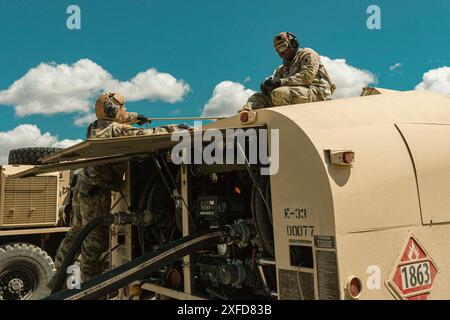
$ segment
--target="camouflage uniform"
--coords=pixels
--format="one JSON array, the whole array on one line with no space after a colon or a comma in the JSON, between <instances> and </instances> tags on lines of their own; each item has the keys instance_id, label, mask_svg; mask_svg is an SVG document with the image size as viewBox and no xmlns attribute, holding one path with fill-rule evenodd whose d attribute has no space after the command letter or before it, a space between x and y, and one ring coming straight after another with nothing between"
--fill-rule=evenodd
<instances>
[{"instance_id":1,"label":"camouflage uniform","mask_svg":"<svg viewBox=\"0 0 450 320\"><path fill-rule=\"evenodd\" d=\"M289 62L285 62L273 72L272 79L281 79L281 86L273 90L270 95L262 93L256 93L250 97L244 107L244 109L256 109L293 104L297 104L318 101L329 100L334 91L335 87L320 60L320 56L313 50L309 48L304 48L298 50L294 58Z\"/></svg>"},{"instance_id":2,"label":"camouflage uniform","mask_svg":"<svg viewBox=\"0 0 450 320\"><path fill-rule=\"evenodd\" d=\"M58 271L64 259L64 258L78 234L84 226L98 217L109 214L111 206L111 190L119 192L126 166L125 161L120 163L97 166L87 167L80 172L75 189L73 201L73 214L71 223L71 227L65 238L61 243L56 256L55 263L55 267ZM105 224L94 229L85 239L81 248L81 274L83 282L84 281L99 274L103 271L104 262L100 261L102 254L108 250L109 240L109 226ZM129 125L105 120L96 120L89 126L87 137L90 138L103 139L124 136L146 135L168 133L179 130L179 126L173 125L159 127L148 129L137 128Z\"/></svg>"}]
</instances>

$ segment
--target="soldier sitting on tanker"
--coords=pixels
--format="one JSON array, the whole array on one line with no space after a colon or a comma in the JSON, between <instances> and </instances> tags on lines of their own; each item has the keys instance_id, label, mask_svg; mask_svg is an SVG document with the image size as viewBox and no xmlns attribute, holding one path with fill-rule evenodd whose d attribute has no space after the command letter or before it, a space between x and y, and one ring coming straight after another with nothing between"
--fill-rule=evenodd
<instances>
[{"instance_id":1,"label":"soldier sitting on tanker","mask_svg":"<svg viewBox=\"0 0 450 320\"><path fill-rule=\"evenodd\" d=\"M336 88L326 70L320 60L320 56L313 50L309 48L301 48L295 35L289 32L283 32L275 36L274 41L274 49L283 60L283 64L274 71L273 75L265 80L260 86L261 92L256 93L249 97L247 102L240 111L251 110L270 107L319 101L330 100L333 93Z\"/></svg>"},{"instance_id":2,"label":"soldier sitting on tanker","mask_svg":"<svg viewBox=\"0 0 450 320\"><path fill-rule=\"evenodd\" d=\"M61 267L65 258L81 230L89 223L98 218L109 214L111 207L111 191L119 191L125 171L126 163L122 162L111 164L87 167L81 170L78 177L73 196L73 209L70 229L58 248L55 260L56 273L48 283L48 287L52 289L55 285ZM124 99L119 93L103 93L98 98L95 105L97 120L90 124L87 130L87 138L103 139L124 136L131 136L169 133L189 128L184 125L171 125L145 129L133 127L132 122L141 125L149 122L148 117L126 111ZM82 282L102 273L104 268L103 255L108 249L109 237L108 225L104 222L91 231L84 240L81 246L81 261L80 266Z\"/></svg>"}]
</instances>

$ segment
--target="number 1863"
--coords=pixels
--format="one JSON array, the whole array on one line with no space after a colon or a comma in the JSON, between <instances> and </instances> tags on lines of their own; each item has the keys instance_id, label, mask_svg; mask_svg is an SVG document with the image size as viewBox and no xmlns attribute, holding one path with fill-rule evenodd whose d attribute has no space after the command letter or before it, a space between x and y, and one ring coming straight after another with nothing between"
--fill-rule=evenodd
<instances>
[{"instance_id":1,"label":"number 1863","mask_svg":"<svg viewBox=\"0 0 450 320\"><path fill-rule=\"evenodd\" d=\"M406 265L401 267L402 283L404 289L409 289L431 284L430 265L428 261L417 263Z\"/></svg>"}]
</instances>

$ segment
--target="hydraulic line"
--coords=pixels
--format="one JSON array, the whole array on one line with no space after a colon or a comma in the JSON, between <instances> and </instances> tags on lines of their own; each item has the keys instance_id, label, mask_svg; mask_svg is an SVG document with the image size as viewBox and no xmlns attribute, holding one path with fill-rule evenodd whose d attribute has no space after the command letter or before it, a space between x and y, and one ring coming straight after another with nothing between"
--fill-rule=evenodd
<instances>
[{"instance_id":1,"label":"hydraulic line","mask_svg":"<svg viewBox=\"0 0 450 320\"><path fill-rule=\"evenodd\" d=\"M237 141L237 147L243 157L245 161L245 166L253 184L252 194L251 196L252 202L251 206L252 208L252 212L255 222L255 228L260 239L262 245L267 252L274 258L274 247L272 219L272 213L271 208L268 202L251 170L250 164L241 145ZM267 214L263 213L260 206L257 201L258 198L255 190L257 191L262 201L267 212ZM266 195L268 190L266 186Z\"/></svg>"},{"instance_id":2,"label":"hydraulic line","mask_svg":"<svg viewBox=\"0 0 450 320\"><path fill-rule=\"evenodd\" d=\"M262 192L261 188L259 187L253 174L251 170L250 164L239 142L237 142L238 149L241 153L243 157L245 162L245 166L248 173L251 179L254 186L257 190L261 197L269 214L272 215L271 209L266 198Z\"/></svg>"},{"instance_id":3,"label":"hydraulic line","mask_svg":"<svg viewBox=\"0 0 450 320\"><path fill-rule=\"evenodd\" d=\"M169 194L173 194L172 193L173 190L171 190L167 180L162 171L162 168L158 160L154 155L153 158L156 167L159 173L164 185L166 188ZM187 205L184 199L182 197L183 202L187 209L188 215L189 218L195 229L197 227L195 221L195 220L192 215L190 209ZM172 195L172 199L174 200L177 211L182 215L181 210L177 205ZM175 186L178 193L179 191L175 184Z\"/></svg>"},{"instance_id":4,"label":"hydraulic line","mask_svg":"<svg viewBox=\"0 0 450 320\"><path fill-rule=\"evenodd\" d=\"M208 233L192 235L165 245L156 251L147 253L131 261L82 283L80 289L65 290L51 295L44 300L74 300L95 299L101 297L130 283L143 278L147 274L157 270L162 267L187 255L196 250L207 248L229 240L227 232L223 230L217 230Z\"/></svg>"},{"instance_id":5,"label":"hydraulic line","mask_svg":"<svg viewBox=\"0 0 450 320\"><path fill-rule=\"evenodd\" d=\"M168 166L166 161L162 161L167 173L170 178L175 189L178 195L180 195L181 199L187 210L188 215L195 229L196 226L195 221L195 220L191 211L191 209L187 204L181 193L181 192L178 187L178 185L175 180Z\"/></svg>"}]
</instances>

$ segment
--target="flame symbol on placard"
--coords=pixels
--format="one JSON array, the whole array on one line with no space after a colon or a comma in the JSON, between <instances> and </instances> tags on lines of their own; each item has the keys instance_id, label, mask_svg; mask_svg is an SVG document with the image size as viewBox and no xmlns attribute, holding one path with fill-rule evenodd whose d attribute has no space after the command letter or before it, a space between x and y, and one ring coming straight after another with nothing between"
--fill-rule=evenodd
<instances>
[{"instance_id":1,"label":"flame symbol on placard","mask_svg":"<svg viewBox=\"0 0 450 320\"><path fill-rule=\"evenodd\" d=\"M411 261L419 259L420 254L418 249L416 247L413 241L412 241L409 247L408 256L409 260L411 260Z\"/></svg>"}]
</instances>

